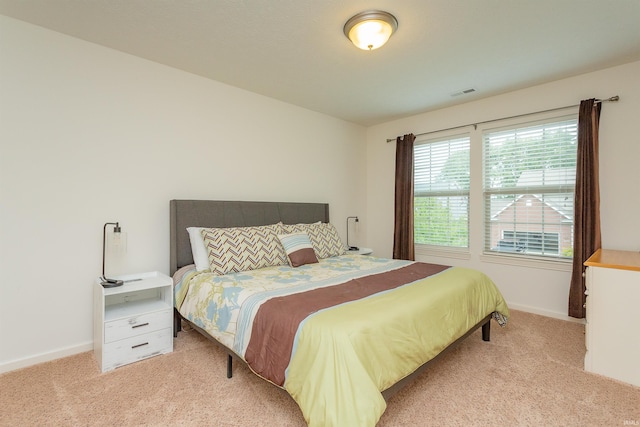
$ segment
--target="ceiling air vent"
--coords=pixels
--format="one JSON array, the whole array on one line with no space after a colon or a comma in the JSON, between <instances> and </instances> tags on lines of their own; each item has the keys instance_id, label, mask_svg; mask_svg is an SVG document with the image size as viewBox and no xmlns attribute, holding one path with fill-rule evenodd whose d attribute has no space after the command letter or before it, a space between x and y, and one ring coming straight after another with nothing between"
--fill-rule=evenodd
<instances>
[{"instance_id":1,"label":"ceiling air vent","mask_svg":"<svg viewBox=\"0 0 640 427\"><path fill-rule=\"evenodd\" d=\"M476 89L472 88L468 88L470 89L467 89L455 92L450 95L453 97L457 97L457 96L470 94L476 91Z\"/></svg>"}]
</instances>

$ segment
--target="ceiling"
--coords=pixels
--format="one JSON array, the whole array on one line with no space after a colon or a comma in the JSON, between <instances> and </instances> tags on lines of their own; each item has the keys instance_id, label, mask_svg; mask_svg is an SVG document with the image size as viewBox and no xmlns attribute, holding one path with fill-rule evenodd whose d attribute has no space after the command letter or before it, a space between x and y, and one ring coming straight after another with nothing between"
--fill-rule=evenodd
<instances>
[{"instance_id":1,"label":"ceiling","mask_svg":"<svg viewBox=\"0 0 640 427\"><path fill-rule=\"evenodd\" d=\"M640 0L229 0L0 0L0 13L98 44L302 107L366 126L621 64L640 60ZM400 26L386 46L370 52L356 49L343 34L343 25L354 14L369 9L384 9L397 17ZM468 89L476 89L471 94L453 95Z\"/></svg>"}]
</instances>

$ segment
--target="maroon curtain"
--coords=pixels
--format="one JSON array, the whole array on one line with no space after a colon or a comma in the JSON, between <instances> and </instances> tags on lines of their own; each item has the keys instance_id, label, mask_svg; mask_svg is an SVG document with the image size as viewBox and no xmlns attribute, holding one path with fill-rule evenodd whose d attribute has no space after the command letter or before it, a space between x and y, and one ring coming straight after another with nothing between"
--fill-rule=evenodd
<instances>
[{"instance_id":1,"label":"maroon curtain","mask_svg":"<svg viewBox=\"0 0 640 427\"><path fill-rule=\"evenodd\" d=\"M415 260L414 245L414 211L413 176L413 151L415 136L412 134L407 134L402 138L397 136L396 143L395 189L394 228L394 236L393 259Z\"/></svg>"},{"instance_id":2,"label":"maroon curtain","mask_svg":"<svg viewBox=\"0 0 640 427\"><path fill-rule=\"evenodd\" d=\"M585 317L585 283L583 275L584 263L601 245L600 211L599 176L599 142L598 138L600 111L601 104L594 99L581 101L578 122L576 181L574 205L574 242L573 265L569 296L568 315L579 319Z\"/></svg>"}]
</instances>

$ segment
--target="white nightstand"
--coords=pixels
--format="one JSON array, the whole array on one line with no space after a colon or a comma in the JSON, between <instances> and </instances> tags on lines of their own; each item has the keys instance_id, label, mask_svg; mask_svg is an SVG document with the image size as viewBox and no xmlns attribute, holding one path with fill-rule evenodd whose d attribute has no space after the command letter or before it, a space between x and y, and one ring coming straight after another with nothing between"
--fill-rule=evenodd
<instances>
[{"instance_id":1,"label":"white nightstand","mask_svg":"<svg viewBox=\"0 0 640 427\"><path fill-rule=\"evenodd\" d=\"M347 249L346 254L348 254L369 255L373 253L373 250L370 248L359 247L359 249L357 250L348 250Z\"/></svg>"},{"instance_id":2,"label":"white nightstand","mask_svg":"<svg viewBox=\"0 0 640 427\"><path fill-rule=\"evenodd\" d=\"M125 281L123 286L104 289L99 278L94 282L94 353L102 372L108 371L120 366L160 354L173 352L173 283L170 277L156 271L134 275L114 277Z\"/></svg>"}]
</instances>

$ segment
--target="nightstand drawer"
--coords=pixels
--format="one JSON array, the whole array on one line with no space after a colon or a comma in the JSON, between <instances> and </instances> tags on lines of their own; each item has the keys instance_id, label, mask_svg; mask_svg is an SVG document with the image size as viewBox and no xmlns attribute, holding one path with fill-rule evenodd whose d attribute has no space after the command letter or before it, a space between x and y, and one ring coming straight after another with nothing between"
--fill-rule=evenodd
<instances>
[{"instance_id":1,"label":"nightstand drawer","mask_svg":"<svg viewBox=\"0 0 640 427\"><path fill-rule=\"evenodd\" d=\"M171 352L173 349L173 331L170 326L169 328L154 332L106 344L103 349L103 371L113 369L117 367L163 353Z\"/></svg>"},{"instance_id":2,"label":"nightstand drawer","mask_svg":"<svg viewBox=\"0 0 640 427\"><path fill-rule=\"evenodd\" d=\"M145 334L167 328L171 328L173 324L172 310L168 309L166 310L144 314L137 316L131 316L127 318L112 321L104 323L104 344L120 340Z\"/></svg>"}]
</instances>

